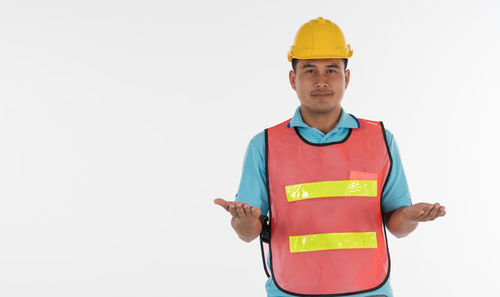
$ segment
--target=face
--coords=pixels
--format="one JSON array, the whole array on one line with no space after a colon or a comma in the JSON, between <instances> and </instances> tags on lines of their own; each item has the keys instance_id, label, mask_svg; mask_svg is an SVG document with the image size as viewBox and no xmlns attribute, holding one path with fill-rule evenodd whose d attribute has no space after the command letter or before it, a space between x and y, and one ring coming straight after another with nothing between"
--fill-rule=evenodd
<instances>
[{"instance_id":1,"label":"face","mask_svg":"<svg viewBox=\"0 0 500 297\"><path fill-rule=\"evenodd\" d=\"M307 60L299 60L296 66L296 72L290 71L289 76L290 82L292 87L296 92L301 103L301 107L312 113L328 113L340 108L341 101L349 82L350 74L349 70L344 71L344 61L341 59L309 59Z\"/></svg>"}]
</instances>

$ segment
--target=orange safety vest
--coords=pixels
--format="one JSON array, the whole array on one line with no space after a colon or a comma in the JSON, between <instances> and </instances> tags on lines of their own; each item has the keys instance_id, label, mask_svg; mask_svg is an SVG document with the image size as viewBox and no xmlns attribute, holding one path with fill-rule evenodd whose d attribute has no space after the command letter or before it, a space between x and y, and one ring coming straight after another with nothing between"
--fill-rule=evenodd
<instances>
[{"instance_id":1,"label":"orange safety vest","mask_svg":"<svg viewBox=\"0 0 500 297\"><path fill-rule=\"evenodd\" d=\"M285 293L300 296L328 295L332 296L368 292L380 288L388 279L390 268L390 261L381 205L381 196L392 166L392 162L382 122L359 119L359 128L350 130L346 137L341 141L330 143L314 144L307 141L299 134L298 129L288 126L289 120L265 130L266 148L266 171L271 222L262 232L270 232L269 245L271 274L277 287Z\"/></svg>"}]
</instances>

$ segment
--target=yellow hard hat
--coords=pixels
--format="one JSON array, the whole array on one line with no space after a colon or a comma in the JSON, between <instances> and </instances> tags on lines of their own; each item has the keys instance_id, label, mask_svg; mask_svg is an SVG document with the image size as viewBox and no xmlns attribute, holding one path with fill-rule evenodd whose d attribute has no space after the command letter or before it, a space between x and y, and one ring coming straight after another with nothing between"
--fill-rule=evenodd
<instances>
[{"instance_id":1,"label":"yellow hard hat","mask_svg":"<svg viewBox=\"0 0 500 297\"><path fill-rule=\"evenodd\" d=\"M288 61L291 62L293 58L302 59L315 59L338 58L350 58L354 52L351 49L350 44L346 44L345 38L339 26L329 20L326 20L320 17L304 24L297 33L294 44L292 45L288 55Z\"/></svg>"}]
</instances>

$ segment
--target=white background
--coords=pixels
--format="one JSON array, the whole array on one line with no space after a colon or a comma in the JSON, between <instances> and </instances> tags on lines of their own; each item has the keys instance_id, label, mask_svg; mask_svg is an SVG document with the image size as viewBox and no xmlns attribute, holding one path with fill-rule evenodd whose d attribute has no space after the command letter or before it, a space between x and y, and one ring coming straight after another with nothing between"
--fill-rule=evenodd
<instances>
[{"instance_id":1,"label":"white background","mask_svg":"<svg viewBox=\"0 0 500 297\"><path fill-rule=\"evenodd\" d=\"M4 1L0 1L0 296L264 296L264 277L257 240L249 244L240 241L229 225L230 216L212 202L215 197L233 200L238 187L244 154L249 139L265 128L291 117L299 102L288 81L287 52L300 25L319 16L334 20L342 29L355 54L349 61L351 82L342 102L346 111L366 119L383 120L398 142L414 202L440 202L448 208L446 218L422 224L406 239L389 238L392 261L392 284L395 296L490 296L498 294L499 241L499 112L500 26L498 1L183 1Z\"/></svg>"}]
</instances>

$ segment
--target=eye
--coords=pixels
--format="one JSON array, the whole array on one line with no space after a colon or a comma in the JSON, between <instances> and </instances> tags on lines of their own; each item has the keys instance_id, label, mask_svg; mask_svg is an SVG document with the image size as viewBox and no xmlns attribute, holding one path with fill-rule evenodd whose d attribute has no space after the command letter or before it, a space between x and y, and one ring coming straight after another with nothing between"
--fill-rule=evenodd
<instances>
[{"instance_id":1,"label":"eye","mask_svg":"<svg viewBox=\"0 0 500 297\"><path fill-rule=\"evenodd\" d=\"M311 69L307 70L306 69L306 73L313 73L313 70Z\"/></svg>"},{"instance_id":2,"label":"eye","mask_svg":"<svg viewBox=\"0 0 500 297\"><path fill-rule=\"evenodd\" d=\"M326 72L330 73L334 73L337 71L333 69L328 69L328 71Z\"/></svg>"}]
</instances>

